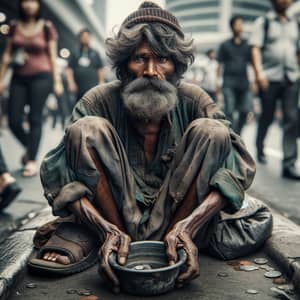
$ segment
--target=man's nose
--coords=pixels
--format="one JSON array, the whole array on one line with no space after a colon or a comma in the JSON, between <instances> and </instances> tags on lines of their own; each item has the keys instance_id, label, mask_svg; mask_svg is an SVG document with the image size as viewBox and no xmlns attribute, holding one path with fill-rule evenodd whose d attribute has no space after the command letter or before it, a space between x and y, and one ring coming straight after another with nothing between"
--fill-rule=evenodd
<instances>
[{"instance_id":1,"label":"man's nose","mask_svg":"<svg viewBox=\"0 0 300 300\"><path fill-rule=\"evenodd\" d=\"M150 59L148 62L148 63L145 68L144 73L143 75L147 77L158 77L158 75L156 65L154 60Z\"/></svg>"}]
</instances>

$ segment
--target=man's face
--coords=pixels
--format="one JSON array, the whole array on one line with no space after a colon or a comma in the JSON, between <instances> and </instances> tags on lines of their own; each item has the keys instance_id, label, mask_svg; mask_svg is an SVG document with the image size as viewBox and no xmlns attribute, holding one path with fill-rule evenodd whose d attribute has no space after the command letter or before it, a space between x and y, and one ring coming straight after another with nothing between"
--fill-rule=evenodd
<instances>
[{"instance_id":1,"label":"man's face","mask_svg":"<svg viewBox=\"0 0 300 300\"><path fill-rule=\"evenodd\" d=\"M243 20L241 19L236 19L233 25L232 31L234 31L232 32L238 35L242 34L243 30Z\"/></svg>"},{"instance_id":2,"label":"man's face","mask_svg":"<svg viewBox=\"0 0 300 300\"><path fill-rule=\"evenodd\" d=\"M132 79L125 85L122 93L124 106L129 114L135 119L146 123L152 121L158 121L170 111L174 108L177 102L177 88L169 81L174 73L175 67L173 61L167 57L159 57L153 52L148 43L145 42L141 44L130 58L128 64L128 69L132 76Z\"/></svg>"},{"instance_id":3,"label":"man's face","mask_svg":"<svg viewBox=\"0 0 300 300\"><path fill-rule=\"evenodd\" d=\"M156 78L162 80L166 80L171 77L174 73L174 64L172 60L167 57L163 57L155 55L147 42L143 42L131 57L128 64L128 68L131 73L137 78L147 77L148 78Z\"/></svg>"},{"instance_id":4,"label":"man's face","mask_svg":"<svg viewBox=\"0 0 300 300\"><path fill-rule=\"evenodd\" d=\"M91 41L91 36L89 32L83 32L80 34L79 41L80 39L80 44L84 46L89 46Z\"/></svg>"},{"instance_id":5,"label":"man's face","mask_svg":"<svg viewBox=\"0 0 300 300\"><path fill-rule=\"evenodd\" d=\"M286 11L290 6L292 4L293 0L273 0L272 3L274 8L278 13L282 13Z\"/></svg>"}]
</instances>

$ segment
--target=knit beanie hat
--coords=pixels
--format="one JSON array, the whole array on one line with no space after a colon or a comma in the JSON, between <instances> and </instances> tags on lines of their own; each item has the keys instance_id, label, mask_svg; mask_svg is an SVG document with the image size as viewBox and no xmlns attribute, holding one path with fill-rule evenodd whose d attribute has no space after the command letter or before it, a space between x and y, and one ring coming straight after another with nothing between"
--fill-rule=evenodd
<instances>
[{"instance_id":1,"label":"knit beanie hat","mask_svg":"<svg viewBox=\"0 0 300 300\"><path fill-rule=\"evenodd\" d=\"M138 10L132 13L126 18L122 24L122 28L123 27L129 28L135 25L140 23L157 22L165 24L172 28L182 37L184 37L184 34L182 30L176 17L172 14L166 10L162 9L161 7L154 3L150 1L145 1L139 6Z\"/></svg>"}]
</instances>

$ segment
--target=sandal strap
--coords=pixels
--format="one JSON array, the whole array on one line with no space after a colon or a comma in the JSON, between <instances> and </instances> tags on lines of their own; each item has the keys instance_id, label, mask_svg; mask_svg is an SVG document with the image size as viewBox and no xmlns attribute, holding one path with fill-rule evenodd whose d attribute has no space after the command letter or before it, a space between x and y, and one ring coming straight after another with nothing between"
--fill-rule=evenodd
<instances>
[{"instance_id":1,"label":"sandal strap","mask_svg":"<svg viewBox=\"0 0 300 300\"><path fill-rule=\"evenodd\" d=\"M68 222L62 222L58 227L46 244L40 249L38 256L41 257L46 252L51 252L55 251L66 254L70 259L72 263L80 261L83 257L88 255L92 249L99 246L99 241L96 237L85 225Z\"/></svg>"}]
</instances>

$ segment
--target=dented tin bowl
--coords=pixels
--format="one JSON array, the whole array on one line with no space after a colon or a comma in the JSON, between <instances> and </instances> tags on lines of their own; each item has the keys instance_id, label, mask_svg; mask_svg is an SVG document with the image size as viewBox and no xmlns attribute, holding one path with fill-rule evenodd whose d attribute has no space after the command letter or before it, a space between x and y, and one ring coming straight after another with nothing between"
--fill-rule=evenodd
<instances>
[{"instance_id":1,"label":"dented tin bowl","mask_svg":"<svg viewBox=\"0 0 300 300\"><path fill-rule=\"evenodd\" d=\"M131 243L128 257L126 265L122 266L117 263L117 257L115 252L109 257L109 263L119 278L121 289L125 292L136 295L144 296L157 295L168 292L175 287L176 280L187 258L185 251L181 249L178 252L178 261L176 264L169 266L166 254L166 247L164 242L156 241L140 241Z\"/></svg>"}]
</instances>

